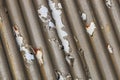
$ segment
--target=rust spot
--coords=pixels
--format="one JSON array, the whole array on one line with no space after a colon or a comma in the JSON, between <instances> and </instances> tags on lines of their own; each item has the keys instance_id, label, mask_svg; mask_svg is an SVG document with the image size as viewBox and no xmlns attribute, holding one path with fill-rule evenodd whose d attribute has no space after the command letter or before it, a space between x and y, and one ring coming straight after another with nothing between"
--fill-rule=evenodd
<instances>
[{"instance_id":1,"label":"rust spot","mask_svg":"<svg viewBox=\"0 0 120 80\"><path fill-rule=\"evenodd\" d=\"M96 27L94 22L91 22L90 25L86 25L86 29L88 34L92 37Z\"/></svg>"}]
</instances>

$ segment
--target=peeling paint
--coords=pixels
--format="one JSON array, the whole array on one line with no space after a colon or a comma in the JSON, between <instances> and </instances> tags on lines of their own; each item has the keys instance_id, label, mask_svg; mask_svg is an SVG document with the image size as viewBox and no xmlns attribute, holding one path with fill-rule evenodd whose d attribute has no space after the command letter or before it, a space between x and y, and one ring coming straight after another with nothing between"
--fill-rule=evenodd
<instances>
[{"instance_id":1,"label":"peeling paint","mask_svg":"<svg viewBox=\"0 0 120 80\"><path fill-rule=\"evenodd\" d=\"M69 41L65 38L69 35L62 29L65 27L62 21L62 16L61 18L62 12L61 8L62 9L61 3L55 3L51 0L49 0L49 5L52 11L52 13L54 20L55 20L58 33L59 36L61 41L62 41L62 45L64 46L64 50L67 54L68 53L70 52L70 48Z\"/></svg>"},{"instance_id":2,"label":"peeling paint","mask_svg":"<svg viewBox=\"0 0 120 80\"><path fill-rule=\"evenodd\" d=\"M96 27L94 22L92 22L91 21L90 26L86 27L86 29L89 35L92 36Z\"/></svg>"},{"instance_id":3,"label":"peeling paint","mask_svg":"<svg viewBox=\"0 0 120 80\"><path fill-rule=\"evenodd\" d=\"M52 18L51 17L48 13L48 8L43 5L38 9L39 19L40 17L41 21L46 25L44 26L49 26L51 28L55 27L54 23L52 22Z\"/></svg>"},{"instance_id":4,"label":"peeling paint","mask_svg":"<svg viewBox=\"0 0 120 80\"><path fill-rule=\"evenodd\" d=\"M106 0L105 2L107 7L110 8L112 7L112 3L111 0Z\"/></svg>"},{"instance_id":5,"label":"peeling paint","mask_svg":"<svg viewBox=\"0 0 120 80\"><path fill-rule=\"evenodd\" d=\"M87 15L84 13L82 13L81 16L82 20L85 21L87 20Z\"/></svg>"},{"instance_id":6,"label":"peeling paint","mask_svg":"<svg viewBox=\"0 0 120 80\"><path fill-rule=\"evenodd\" d=\"M59 42L56 38L52 38L47 40L50 42L54 42L57 43L60 49L64 49L64 46L61 44Z\"/></svg>"},{"instance_id":7,"label":"peeling paint","mask_svg":"<svg viewBox=\"0 0 120 80\"><path fill-rule=\"evenodd\" d=\"M35 53L36 53L36 57L38 60L41 66L42 64L43 66L44 61L43 60L43 53L41 49L34 49Z\"/></svg>"},{"instance_id":8,"label":"peeling paint","mask_svg":"<svg viewBox=\"0 0 120 80\"><path fill-rule=\"evenodd\" d=\"M21 51L24 51L25 52L24 57L25 57L27 61L32 62L30 61L34 60L34 54L32 53L31 52L29 49L23 46L22 48L21 46Z\"/></svg>"},{"instance_id":9,"label":"peeling paint","mask_svg":"<svg viewBox=\"0 0 120 80\"><path fill-rule=\"evenodd\" d=\"M29 50L32 49L28 46L29 45L25 43L23 38L16 24L14 27L13 25L13 30L16 36L17 37L15 37L18 45L20 49L20 51L24 51L25 53L24 52L24 57L28 62L32 62L30 61L34 60L34 55L32 51Z\"/></svg>"},{"instance_id":10,"label":"peeling paint","mask_svg":"<svg viewBox=\"0 0 120 80\"><path fill-rule=\"evenodd\" d=\"M69 54L66 55L66 60L69 65L73 67L74 59L74 58Z\"/></svg>"},{"instance_id":11,"label":"peeling paint","mask_svg":"<svg viewBox=\"0 0 120 80\"><path fill-rule=\"evenodd\" d=\"M111 45L109 44L108 43L107 48L109 52L109 53L113 53L113 49Z\"/></svg>"},{"instance_id":12,"label":"peeling paint","mask_svg":"<svg viewBox=\"0 0 120 80\"><path fill-rule=\"evenodd\" d=\"M56 73L57 75L57 80L72 80L71 75L70 74L66 76L65 75L64 77L62 73L57 71Z\"/></svg>"}]
</instances>

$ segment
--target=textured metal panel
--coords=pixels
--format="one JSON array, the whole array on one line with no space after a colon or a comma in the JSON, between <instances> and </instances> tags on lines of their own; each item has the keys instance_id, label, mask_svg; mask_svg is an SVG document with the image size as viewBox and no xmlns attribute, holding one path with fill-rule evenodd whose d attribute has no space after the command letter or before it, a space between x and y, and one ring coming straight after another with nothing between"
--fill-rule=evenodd
<instances>
[{"instance_id":1,"label":"textured metal panel","mask_svg":"<svg viewBox=\"0 0 120 80\"><path fill-rule=\"evenodd\" d=\"M119 28L120 20L120 0L4 0L0 0L0 34L1 38L0 43L0 80L120 80L120 62L119 64L120 58L120 26Z\"/></svg>"}]
</instances>

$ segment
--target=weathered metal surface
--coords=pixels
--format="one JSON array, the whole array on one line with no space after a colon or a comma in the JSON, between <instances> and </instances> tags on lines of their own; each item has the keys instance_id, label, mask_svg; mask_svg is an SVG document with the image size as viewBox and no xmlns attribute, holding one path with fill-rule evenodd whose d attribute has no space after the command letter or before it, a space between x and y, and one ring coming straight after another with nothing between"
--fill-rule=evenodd
<instances>
[{"instance_id":1,"label":"weathered metal surface","mask_svg":"<svg viewBox=\"0 0 120 80\"><path fill-rule=\"evenodd\" d=\"M18 80L26 80L27 75L26 77L24 66L21 64L23 64L23 60L22 59L19 51L17 47L17 43L16 45L15 40L13 33L12 34L12 29L8 20L8 16L6 14L4 10L5 10L2 6L0 9L0 32L2 40L4 47L7 57L10 67L12 73L13 79Z\"/></svg>"},{"instance_id":2,"label":"weathered metal surface","mask_svg":"<svg viewBox=\"0 0 120 80\"><path fill-rule=\"evenodd\" d=\"M87 35L86 34L85 26L84 28L83 25L78 13L74 0L68 0L70 1L66 0L62 0L63 5L64 4L63 6L66 13L66 15L68 19L70 26L71 30L72 29L74 37L76 41L76 43L79 49L83 52L85 60L89 70L91 77L91 78L96 79L101 79L100 75L99 72L100 74L98 67L93 53L94 53L92 48L90 44L90 42Z\"/></svg>"},{"instance_id":3,"label":"weathered metal surface","mask_svg":"<svg viewBox=\"0 0 120 80\"><path fill-rule=\"evenodd\" d=\"M93 31L93 33L91 36L89 33L87 34L91 37L89 37L92 44L90 45L92 45L95 52L95 54L94 54L96 58L98 64L101 72L102 73L102 77L104 77L101 79L107 79L107 80L111 77L112 80L112 75L113 75L115 74L114 70L113 65L111 62L109 54L107 51L107 47L103 44L105 44L104 41L105 43L104 39L101 38L103 38L100 29L99 31L100 27L99 29L97 22L96 24L95 18L94 16L91 8L90 5L89 5L87 0L77 0L76 3L77 5L78 3L78 8L79 8L78 10L80 14L80 17L83 19L82 17L84 13L86 16L86 20L83 20L83 22L85 26L85 27L88 26L86 29L86 33L87 32L89 31L87 31L89 27L96 27L95 28ZM92 22L94 25L92 26ZM91 29L92 32L92 28Z\"/></svg>"},{"instance_id":4,"label":"weathered metal surface","mask_svg":"<svg viewBox=\"0 0 120 80\"><path fill-rule=\"evenodd\" d=\"M70 29L68 26L69 26L67 22L67 20L63 10L62 5L60 1L61 0L48 0L48 4L51 10L52 15L55 22L57 31L60 39L64 48L64 49L66 56L66 61L67 61L71 72L73 76L73 79L86 79L84 71L82 65L80 58L78 52L79 54L79 52L76 47L76 45L74 45L75 43L72 36ZM72 60L73 58L73 62ZM71 63L70 61L71 59Z\"/></svg>"},{"instance_id":5,"label":"weathered metal surface","mask_svg":"<svg viewBox=\"0 0 120 80\"><path fill-rule=\"evenodd\" d=\"M119 64L120 58L120 53L119 55L120 51L120 45L116 35L115 34L112 23L111 22L109 18L109 15L108 15L106 7L103 1L101 0L91 0L92 5L94 5L93 9L98 22L101 29L100 30L102 31L104 39L105 39L106 43L107 44L105 44L108 49L109 55L110 55L116 71L119 78L120 66L120 62ZM114 80L114 78L112 79Z\"/></svg>"},{"instance_id":6,"label":"weathered metal surface","mask_svg":"<svg viewBox=\"0 0 120 80\"><path fill-rule=\"evenodd\" d=\"M35 54L38 61L41 72L44 80L54 80L56 79L54 70L53 69L53 68L49 54L49 52L48 52L46 44L45 44L43 35L39 22L38 17L36 13L35 9L32 3L32 0L19 0L22 11L27 27L29 35L30 35L31 43L36 54Z\"/></svg>"},{"instance_id":7,"label":"weathered metal surface","mask_svg":"<svg viewBox=\"0 0 120 80\"><path fill-rule=\"evenodd\" d=\"M10 71L8 63L5 52L3 48L3 46L0 38L0 80L12 80L11 72Z\"/></svg>"},{"instance_id":8,"label":"weathered metal surface","mask_svg":"<svg viewBox=\"0 0 120 80\"><path fill-rule=\"evenodd\" d=\"M31 45L30 44L30 40L28 34L27 36L27 32L24 22L19 6L17 1L15 0L6 0L6 3L7 7L11 22L14 34L15 34L15 38L18 45L18 46L23 58L26 71L29 78L29 80L40 80L41 78L40 76L40 72L37 64L36 61L34 54L35 54L33 50Z\"/></svg>"},{"instance_id":9,"label":"weathered metal surface","mask_svg":"<svg viewBox=\"0 0 120 80\"><path fill-rule=\"evenodd\" d=\"M4 0L0 0L0 35L2 40L2 44L0 43L0 79L5 80L9 78L9 80L67 80L120 80L120 62L119 64L120 58L120 28L119 26L120 22L119 18L120 14L120 3L118 3L120 0ZM3 3L7 3L4 5Z\"/></svg>"},{"instance_id":10,"label":"weathered metal surface","mask_svg":"<svg viewBox=\"0 0 120 80\"><path fill-rule=\"evenodd\" d=\"M41 28L45 37L46 42L48 45L48 49L50 53L50 55L52 59L52 61L54 65L53 65L55 72L57 76L57 79L61 80L62 79L71 80L72 78L71 73L70 75L69 69L67 65L67 61L66 63L65 58L66 58L63 49L66 47L63 47L58 36L56 29L57 28L55 24L54 25L54 20L53 20L48 6L46 1L44 0L33 0L33 1L35 5L37 13L38 11L39 20L40 18Z\"/></svg>"}]
</instances>

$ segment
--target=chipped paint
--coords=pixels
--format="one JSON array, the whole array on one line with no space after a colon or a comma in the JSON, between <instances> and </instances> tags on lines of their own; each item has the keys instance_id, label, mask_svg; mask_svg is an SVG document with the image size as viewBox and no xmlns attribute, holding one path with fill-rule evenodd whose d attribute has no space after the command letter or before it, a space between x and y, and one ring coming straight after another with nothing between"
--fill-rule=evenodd
<instances>
[{"instance_id":1,"label":"chipped paint","mask_svg":"<svg viewBox=\"0 0 120 80\"><path fill-rule=\"evenodd\" d=\"M90 26L86 27L88 34L92 36L96 27L94 22L92 22L91 21Z\"/></svg>"},{"instance_id":2,"label":"chipped paint","mask_svg":"<svg viewBox=\"0 0 120 80\"><path fill-rule=\"evenodd\" d=\"M41 49L34 49L35 53L36 53L36 57L38 60L41 66L42 64L43 66L44 61L43 60L43 53Z\"/></svg>"},{"instance_id":3,"label":"chipped paint","mask_svg":"<svg viewBox=\"0 0 120 80\"><path fill-rule=\"evenodd\" d=\"M58 71L56 72L57 76L57 80L72 80L71 75L69 74L66 76L62 76L64 75L60 72Z\"/></svg>"},{"instance_id":4,"label":"chipped paint","mask_svg":"<svg viewBox=\"0 0 120 80\"><path fill-rule=\"evenodd\" d=\"M66 58L65 58L68 64L73 67L74 59L69 53L67 56L66 54Z\"/></svg>"},{"instance_id":5,"label":"chipped paint","mask_svg":"<svg viewBox=\"0 0 120 80\"><path fill-rule=\"evenodd\" d=\"M62 9L61 3L57 3L59 4L53 2L52 0L49 0L49 5L52 11L52 14L54 19L56 23L56 26L58 33L59 36L61 41L62 41L62 45L64 46L64 51L67 53L71 52L70 51L70 47L69 43L67 39L64 39L69 35L62 29L65 27L62 21L62 16L61 18L62 12L61 8Z\"/></svg>"},{"instance_id":6,"label":"chipped paint","mask_svg":"<svg viewBox=\"0 0 120 80\"><path fill-rule=\"evenodd\" d=\"M54 23L52 22L52 18L51 17L48 13L48 8L43 5L38 9L38 11L39 17L41 21L46 25L44 26L49 26L51 28L55 27Z\"/></svg>"},{"instance_id":7,"label":"chipped paint","mask_svg":"<svg viewBox=\"0 0 120 80\"><path fill-rule=\"evenodd\" d=\"M112 3L111 0L106 0L105 3L108 8L111 8L112 7Z\"/></svg>"},{"instance_id":8,"label":"chipped paint","mask_svg":"<svg viewBox=\"0 0 120 80\"><path fill-rule=\"evenodd\" d=\"M34 54L32 53L31 52L29 49L23 46L22 48L21 46L21 51L24 51L25 52L24 57L25 57L27 61L32 62L30 61L34 60Z\"/></svg>"},{"instance_id":9,"label":"chipped paint","mask_svg":"<svg viewBox=\"0 0 120 80\"><path fill-rule=\"evenodd\" d=\"M55 42L58 46L60 49L64 49L64 46L61 44L60 43L58 40L59 39L53 38L47 40L50 42Z\"/></svg>"},{"instance_id":10,"label":"chipped paint","mask_svg":"<svg viewBox=\"0 0 120 80\"><path fill-rule=\"evenodd\" d=\"M81 16L82 20L85 21L87 20L87 15L84 13L82 13Z\"/></svg>"},{"instance_id":11,"label":"chipped paint","mask_svg":"<svg viewBox=\"0 0 120 80\"><path fill-rule=\"evenodd\" d=\"M16 36L17 37L15 37L18 45L20 49L20 51L24 51L24 58L29 62L30 62L35 59L34 58L33 52L32 52L28 49L32 49L27 45L29 44L25 44L24 40L16 24L14 27L13 25L13 30Z\"/></svg>"},{"instance_id":12,"label":"chipped paint","mask_svg":"<svg viewBox=\"0 0 120 80\"><path fill-rule=\"evenodd\" d=\"M113 49L111 45L109 43L107 47L107 48L109 52L109 53L113 53Z\"/></svg>"}]
</instances>

